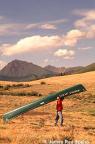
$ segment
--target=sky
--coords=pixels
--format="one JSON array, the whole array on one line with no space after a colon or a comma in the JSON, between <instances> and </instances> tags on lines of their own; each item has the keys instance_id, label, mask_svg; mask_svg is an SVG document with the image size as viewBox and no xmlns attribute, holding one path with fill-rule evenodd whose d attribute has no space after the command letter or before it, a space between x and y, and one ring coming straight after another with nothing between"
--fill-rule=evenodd
<instances>
[{"instance_id":1,"label":"sky","mask_svg":"<svg viewBox=\"0 0 95 144\"><path fill-rule=\"evenodd\" d=\"M63 66L67 67L80 66L84 66L89 64L95 62L95 0L6 0L0 0L0 70L8 63L15 59L24 60L39 65L43 67L47 65L51 65L59 67Z\"/></svg>"}]
</instances>

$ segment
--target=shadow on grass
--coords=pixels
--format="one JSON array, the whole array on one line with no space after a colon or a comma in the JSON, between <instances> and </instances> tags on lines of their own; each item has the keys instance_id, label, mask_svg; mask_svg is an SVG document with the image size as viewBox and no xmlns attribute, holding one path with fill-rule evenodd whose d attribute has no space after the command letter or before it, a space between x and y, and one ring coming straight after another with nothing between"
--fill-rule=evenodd
<instances>
[{"instance_id":1,"label":"shadow on grass","mask_svg":"<svg viewBox=\"0 0 95 144\"><path fill-rule=\"evenodd\" d=\"M31 111L25 114L26 115L34 115L32 116L39 115L49 115L49 113L47 112L41 112L35 111Z\"/></svg>"}]
</instances>

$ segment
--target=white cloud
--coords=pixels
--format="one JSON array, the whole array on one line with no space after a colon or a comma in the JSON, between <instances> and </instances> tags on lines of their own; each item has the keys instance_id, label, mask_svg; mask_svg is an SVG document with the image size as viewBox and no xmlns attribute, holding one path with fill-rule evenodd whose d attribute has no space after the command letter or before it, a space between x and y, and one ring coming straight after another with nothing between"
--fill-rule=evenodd
<instances>
[{"instance_id":1,"label":"white cloud","mask_svg":"<svg viewBox=\"0 0 95 144\"><path fill-rule=\"evenodd\" d=\"M50 60L46 59L44 61L45 63L49 63L47 62Z\"/></svg>"},{"instance_id":2,"label":"white cloud","mask_svg":"<svg viewBox=\"0 0 95 144\"><path fill-rule=\"evenodd\" d=\"M53 24L59 24L64 23L68 21L67 19L60 19L56 20L48 21L48 23Z\"/></svg>"},{"instance_id":3,"label":"white cloud","mask_svg":"<svg viewBox=\"0 0 95 144\"><path fill-rule=\"evenodd\" d=\"M18 23L8 22L7 24L8 19L2 16L0 16L0 22L3 22L1 23L0 24L0 36L10 35L14 35L23 34L29 33L29 30L27 33L27 30L38 28L41 29L53 29L53 30L57 28L56 25L62 23L66 22L68 20L62 19L51 21L41 22L29 24L25 23Z\"/></svg>"},{"instance_id":4,"label":"white cloud","mask_svg":"<svg viewBox=\"0 0 95 144\"><path fill-rule=\"evenodd\" d=\"M95 38L95 24L93 25L91 25L86 33L86 38L91 39Z\"/></svg>"},{"instance_id":5,"label":"white cloud","mask_svg":"<svg viewBox=\"0 0 95 144\"><path fill-rule=\"evenodd\" d=\"M0 60L0 71L7 63L4 61Z\"/></svg>"},{"instance_id":6,"label":"white cloud","mask_svg":"<svg viewBox=\"0 0 95 144\"><path fill-rule=\"evenodd\" d=\"M16 44L6 47L2 47L2 55L12 55L19 54L23 53L28 52L38 51L44 49L42 50L46 49L59 47L64 45L64 36L59 36L55 35L51 36L45 36L35 35L37 36L27 37L26 38L19 40Z\"/></svg>"},{"instance_id":7,"label":"white cloud","mask_svg":"<svg viewBox=\"0 0 95 144\"><path fill-rule=\"evenodd\" d=\"M70 59L74 58L75 52L74 50L61 49L59 49L53 54L58 57L63 57L65 59Z\"/></svg>"},{"instance_id":8,"label":"white cloud","mask_svg":"<svg viewBox=\"0 0 95 144\"><path fill-rule=\"evenodd\" d=\"M15 35L19 34L22 30L24 30L25 25L24 24L10 23L8 24L0 24L0 36L9 35Z\"/></svg>"},{"instance_id":9,"label":"white cloud","mask_svg":"<svg viewBox=\"0 0 95 144\"><path fill-rule=\"evenodd\" d=\"M37 23L34 24L31 24L27 25L25 29L27 30L30 29L36 29L34 28L43 29L53 29L53 30L58 28L54 25L56 24L43 23L42 24L40 23L35 24Z\"/></svg>"},{"instance_id":10,"label":"white cloud","mask_svg":"<svg viewBox=\"0 0 95 144\"><path fill-rule=\"evenodd\" d=\"M81 47L77 49L82 50L86 51L84 50L90 50L94 47L89 46L87 47Z\"/></svg>"},{"instance_id":11,"label":"white cloud","mask_svg":"<svg viewBox=\"0 0 95 144\"><path fill-rule=\"evenodd\" d=\"M95 38L95 9L91 10L82 10L78 11L80 10L75 11L75 15L76 14L82 17L83 18L81 18L77 20L76 20L74 24L76 28L80 29L80 30L85 32L85 39L91 39Z\"/></svg>"},{"instance_id":12,"label":"white cloud","mask_svg":"<svg viewBox=\"0 0 95 144\"><path fill-rule=\"evenodd\" d=\"M84 20L95 20L95 9L88 9L90 10L85 9L82 9L78 10L74 10L74 14L81 16L82 16L86 19Z\"/></svg>"},{"instance_id":13,"label":"white cloud","mask_svg":"<svg viewBox=\"0 0 95 144\"><path fill-rule=\"evenodd\" d=\"M75 26L79 28L86 28L90 25L89 24L87 21L86 23L84 19L79 19L81 20L77 20L75 23Z\"/></svg>"},{"instance_id":14,"label":"white cloud","mask_svg":"<svg viewBox=\"0 0 95 144\"><path fill-rule=\"evenodd\" d=\"M26 30L31 29L33 29L39 27L40 24L38 23L34 23L32 24L27 24L25 27Z\"/></svg>"},{"instance_id":15,"label":"white cloud","mask_svg":"<svg viewBox=\"0 0 95 144\"><path fill-rule=\"evenodd\" d=\"M10 47L12 45L8 43L4 43L0 45L2 46L0 47L7 48L5 47Z\"/></svg>"},{"instance_id":16,"label":"white cloud","mask_svg":"<svg viewBox=\"0 0 95 144\"><path fill-rule=\"evenodd\" d=\"M75 27L82 28L86 29L90 27L88 26L90 26L94 23L93 22L95 23L95 10L79 10L81 11L78 10L74 12L76 13L76 14L80 16L81 16L83 17L75 22Z\"/></svg>"},{"instance_id":17,"label":"white cloud","mask_svg":"<svg viewBox=\"0 0 95 144\"><path fill-rule=\"evenodd\" d=\"M44 24L39 27L42 29L56 29L56 26L52 24Z\"/></svg>"},{"instance_id":18,"label":"white cloud","mask_svg":"<svg viewBox=\"0 0 95 144\"><path fill-rule=\"evenodd\" d=\"M67 20L65 19L61 19L52 21L41 22L29 24L27 24L25 28L26 30L29 29L39 28L41 29L45 28L44 29L48 28L46 29L56 29L56 25L59 24L67 22Z\"/></svg>"},{"instance_id":19,"label":"white cloud","mask_svg":"<svg viewBox=\"0 0 95 144\"><path fill-rule=\"evenodd\" d=\"M29 37L24 38L19 40L18 42L13 45L9 44L4 44L1 46L2 50L2 55L7 55L7 56L19 54L24 53L29 53L35 51L46 50L44 49L59 48L65 46L73 47L77 44L78 40L82 39L84 37L85 33L79 30L75 29L72 30L68 32L67 32L66 36L62 35L61 36L57 35L47 36L48 35L44 36L36 35Z\"/></svg>"},{"instance_id":20,"label":"white cloud","mask_svg":"<svg viewBox=\"0 0 95 144\"><path fill-rule=\"evenodd\" d=\"M66 46L71 46L72 47L76 45L78 41L79 40L83 38L84 38L85 34L85 33L77 29L72 29L74 30L69 30L71 31L67 32L67 36L66 34L64 42Z\"/></svg>"}]
</instances>

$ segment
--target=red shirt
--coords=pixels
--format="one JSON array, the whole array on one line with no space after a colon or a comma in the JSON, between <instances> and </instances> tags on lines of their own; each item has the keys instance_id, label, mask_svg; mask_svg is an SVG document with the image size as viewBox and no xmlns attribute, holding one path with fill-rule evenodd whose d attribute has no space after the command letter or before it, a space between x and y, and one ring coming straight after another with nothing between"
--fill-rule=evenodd
<instances>
[{"instance_id":1,"label":"red shirt","mask_svg":"<svg viewBox=\"0 0 95 144\"><path fill-rule=\"evenodd\" d=\"M56 107L57 111L62 111L63 109L62 103L62 99L59 99L58 98Z\"/></svg>"}]
</instances>

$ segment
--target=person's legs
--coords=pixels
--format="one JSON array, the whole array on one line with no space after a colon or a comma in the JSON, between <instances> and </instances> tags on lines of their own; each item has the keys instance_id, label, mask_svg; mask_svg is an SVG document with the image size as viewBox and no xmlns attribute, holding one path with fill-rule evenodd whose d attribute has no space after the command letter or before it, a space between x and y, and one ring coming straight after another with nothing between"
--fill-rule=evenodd
<instances>
[{"instance_id":1,"label":"person's legs","mask_svg":"<svg viewBox=\"0 0 95 144\"><path fill-rule=\"evenodd\" d=\"M57 110L55 121L55 125L57 125L59 118L58 112Z\"/></svg>"},{"instance_id":2,"label":"person's legs","mask_svg":"<svg viewBox=\"0 0 95 144\"><path fill-rule=\"evenodd\" d=\"M59 111L58 114L60 118L60 124L62 127L63 123L63 118L62 111Z\"/></svg>"}]
</instances>

